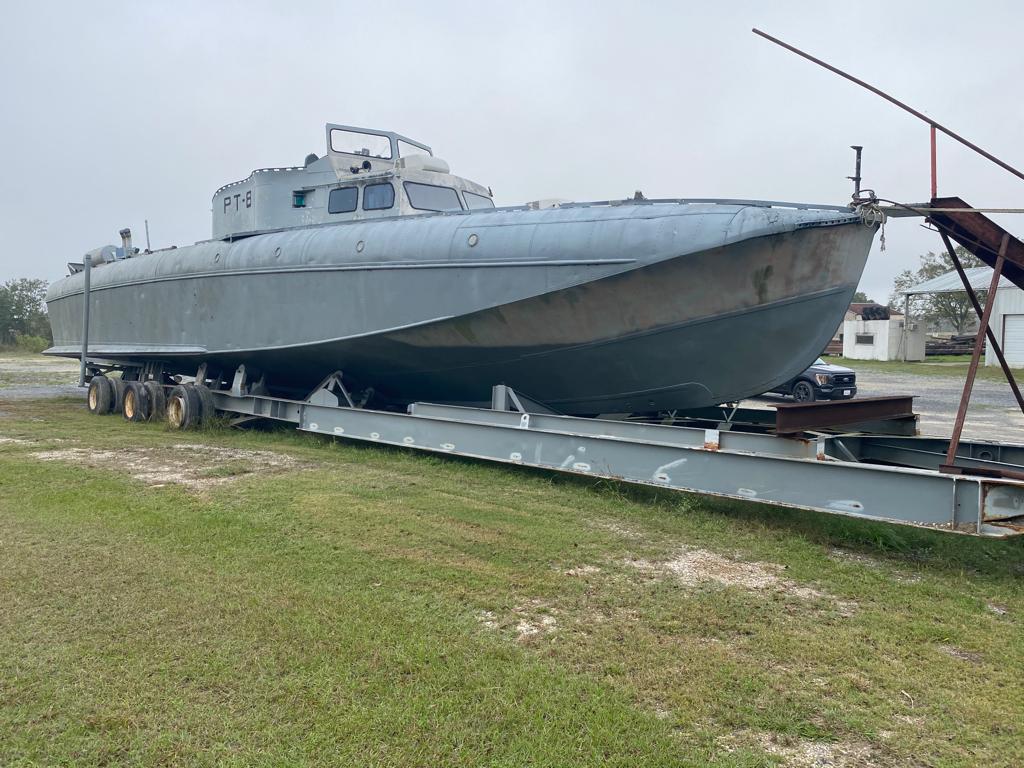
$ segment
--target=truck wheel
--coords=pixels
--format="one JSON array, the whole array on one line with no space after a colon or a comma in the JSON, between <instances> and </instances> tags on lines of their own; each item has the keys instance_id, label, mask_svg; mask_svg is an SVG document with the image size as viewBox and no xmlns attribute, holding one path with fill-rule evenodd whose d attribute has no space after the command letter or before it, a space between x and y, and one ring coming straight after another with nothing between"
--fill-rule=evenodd
<instances>
[{"instance_id":1,"label":"truck wheel","mask_svg":"<svg viewBox=\"0 0 1024 768\"><path fill-rule=\"evenodd\" d=\"M110 380L113 387L113 395L112 413L123 414L124 395L127 387L127 381L121 378L114 378Z\"/></svg>"},{"instance_id":2,"label":"truck wheel","mask_svg":"<svg viewBox=\"0 0 1024 768\"><path fill-rule=\"evenodd\" d=\"M813 388L809 382L800 380L792 387L792 394L795 401L800 402L814 402L816 399L816 394Z\"/></svg>"},{"instance_id":3,"label":"truck wheel","mask_svg":"<svg viewBox=\"0 0 1024 768\"><path fill-rule=\"evenodd\" d=\"M198 423L203 424L209 423L216 415L216 409L213 397L211 391L207 386L200 384L195 384L194 389L198 396L200 404Z\"/></svg>"},{"instance_id":4,"label":"truck wheel","mask_svg":"<svg viewBox=\"0 0 1024 768\"><path fill-rule=\"evenodd\" d=\"M125 387L123 406L123 414L126 420L133 422L139 422L149 420L149 400L147 392L140 381L127 381Z\"/></svg>"},{"instance_id":5,"label":"truck wheel","mask_svg":"<svg viewBox=\"0 0 1024 768\"><path fill-rule=\"evenodd\" d=\"M89 412L95 415L104 415L110 413L112 408L114 396L114 391L110 379L101 375L92 376L89 386L87 396L87 405Z\"/></svg>"},{"instance_id":6,"label":"truck wheel","mask_svg":"<svg viewBox=\"0 0 1024 768\"><path fill-rule=\"evenodd\" d=\"M143 386L148 396L148 420L153 421L158 421L164 418L165 414L167 397L163 386L155 381L151 380L145 382Z\"/></svg>"},{"instance_id":7,"label":"truck wheel","mask_svg":"<svg viewBox=\"0 0 1024 768\"><path fill-rule=\"evenodd\" d=\"M169 427L176 430L185 430L193 428L198 424L201 410L201 402L194 386L190 385L177 385L171 391L167 399L166 408L166 420Z\"/></svg>"}]
</instances>

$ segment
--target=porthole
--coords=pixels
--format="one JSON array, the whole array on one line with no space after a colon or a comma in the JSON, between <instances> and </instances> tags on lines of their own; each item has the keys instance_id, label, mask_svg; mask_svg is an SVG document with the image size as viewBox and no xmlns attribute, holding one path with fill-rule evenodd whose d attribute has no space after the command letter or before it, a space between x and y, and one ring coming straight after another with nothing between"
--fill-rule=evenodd
<instances>
[{"instance_id":1,"label":"porthole","mask_svg":"<svg viewBox=\"0 0 1024 768\"><path fill-rule=\"evenodd\" d=\"M474 234L470 234L467 240L469 247L473 247L477 245L479 241L479 238L477 234L473 233Z\"/></svg>"}]
</instances>

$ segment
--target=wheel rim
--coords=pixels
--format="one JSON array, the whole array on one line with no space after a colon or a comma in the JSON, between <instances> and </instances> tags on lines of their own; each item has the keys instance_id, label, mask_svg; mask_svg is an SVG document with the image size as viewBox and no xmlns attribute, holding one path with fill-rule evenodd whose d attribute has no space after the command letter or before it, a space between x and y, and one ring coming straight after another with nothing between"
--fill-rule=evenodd
<instances>
[{"instance_id":1,"label":"wheel rim","mask_svg":"<svg viewBox=\"0 0 1024 768\"><path fill-rule=\"evenodd\" d=\"M125 416L129 419L135 418L136 410L136 398L133 390L129 389L125 394L124 403L124 410Z\"/></svg>"},{"instance_id":2,"label":"wheel rim","mask_svg":"<svg viewBox=\"0 0 1024 768\"><path fill-rule=\"evenodd\" d=\"M168 421L173 427L178 428L181 426L184 409L184 404L180 396L176 396L169 399L167 406L167 417Z\"/></svg>"},{"instance_id":3,"label":"wheel rim","mask_svg":"<svg viewBox=\"0 0 1024 768\"><path fill-rule=\"evenodd\" d=\"M88 393L88 403L90 410L96 410L98 401L97 388L96 386L91 386Z\"/></svg>"},{"instance_id":4,"label":"wheel rim","mask_svg":"<svg viewBox=\"0 0 1024 768\"><path fill-rule=\"evenodd\" d=\"M796 387L794 391L794 399L798 401L807 401L809 398L809 387L805 384L802 383Z\"/></svg>"}]
</instances>

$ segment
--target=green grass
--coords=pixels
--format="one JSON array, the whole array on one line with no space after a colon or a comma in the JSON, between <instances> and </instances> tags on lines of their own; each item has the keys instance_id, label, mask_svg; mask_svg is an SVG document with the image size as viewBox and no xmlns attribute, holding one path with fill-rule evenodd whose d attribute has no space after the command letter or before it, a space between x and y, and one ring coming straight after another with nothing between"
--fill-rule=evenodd
<instances>
[{"instance_id":1,"label":"green grass","mask_svg":"<svg viewBox=\"0 0 1024 768\"><path fill-rule=\"evenodd\" d=\"M963 381L968 371L970 359L970 355L940 355L927 357L924 361L916 362L860 360L832 356L825 359L829 362L848 367L856 371L876 371L915 374L919 375L952 378ZM985 367L983 359L977 371L977 379L1005 383L1005 377L1000 367ZM1018 382L1024 380L1024 369L1011 369Z\"/></svg>"},{"instance_id":2,"label":"green grass","mask_svg":"<svg viewBox=\"0 0 1024 768\"><path fill-rule=\"evenodd\" d=\"M4 403L0 440L0 765L623 765L761 766L781 761L763 749L765 734L787 744L865 745L876 765L1009 766L1024 763L1024 548L1021 541L989 541L752 505L741 505L446 458L345 444L284 429L243 432L219 428L184 436L113 417L90 417L78 399ZM201 466L198 475L219 481L199 490L134 480L116 461L40 461L34 452L76 447L123 453L139 448L155 463L160 451L186 462L209 461L178 442L288 454L297 468L249 474L238 458ZM663 561L693 546L747 561L781 564L785 579L835 597L810 598L708 582L693 586L638 570L629 560ZM547 616L553 628L520 638L518 624L544 625Z\"/></svg>"}]
</instances>

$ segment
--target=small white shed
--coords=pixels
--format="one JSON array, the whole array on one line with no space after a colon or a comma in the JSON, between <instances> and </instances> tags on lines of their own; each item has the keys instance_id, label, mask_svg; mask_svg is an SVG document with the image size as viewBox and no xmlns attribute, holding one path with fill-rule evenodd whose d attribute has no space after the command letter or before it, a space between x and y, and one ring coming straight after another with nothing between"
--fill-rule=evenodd
<instances>
[{"instance_id":1,"label":"small white shed","mask_svg":"<svg viewBox=\"0 0 1024 768\"><path fill-rule=\"evenodd\" d=\"M905 330L904 317L896 315L886 320L865 320L859 317L845 321L843 327L843 356L851 359L874 360L923 360L925 355L924 341L924 333L917 323L911 320L909 332Z\"/></svg>"}]
</instances>

